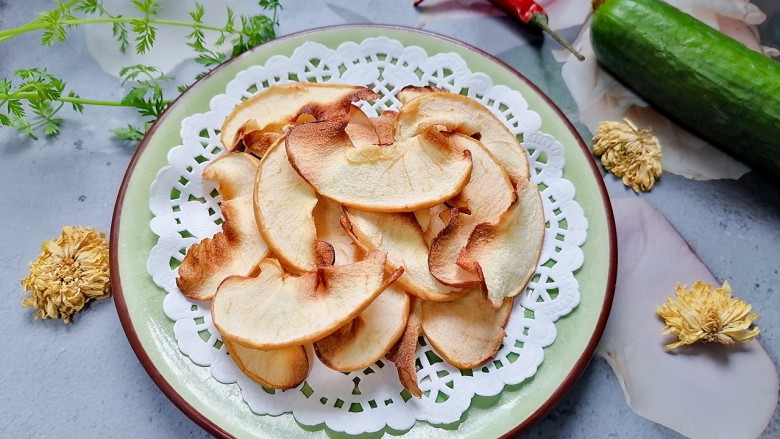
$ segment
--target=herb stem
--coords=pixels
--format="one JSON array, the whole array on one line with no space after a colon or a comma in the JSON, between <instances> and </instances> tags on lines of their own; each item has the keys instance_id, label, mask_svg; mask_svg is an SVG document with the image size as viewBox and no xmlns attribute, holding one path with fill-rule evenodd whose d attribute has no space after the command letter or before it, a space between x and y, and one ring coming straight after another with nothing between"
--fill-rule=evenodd
<instances>
[{"instance_id":1,"label":"herb stem","mask_svg":"<svg viewBox=\"0 0 780 439\"><path fill-rule=\"evenodd\" d=\"M63 95L54 100L66 103L101 106L122 107L132 107L132 105L124 104L118 101L111 101L90 99L78 97L72 97ZM10 99L16 99L33 100L40 99L40 95L36 92L15 92L17 93L5 94L0 94L0 102L4 102ZM171 101L166 100L162 103L168 105Z\"/></svg>"},{"instance_id":2,"label":"herb stem","mask_svg":"<svg viewBox=\"0 0 780 439\"><path fill-rule=\"evenodd\" d=\"M184 22L172 20L158 19L132 18L130 17L106 17L102 18L78 19L62 20L58 23L64 26L75 26L83 24L120 23L134 24L140 21L152 24L166 25L221 32L225 32L224 28L194 23ZM14 28L0 31L0 42L7 40L23 33L40 30L45 28L50 25L39 20L35 20L27 24L16 28ZM240 34L240 31L235 32Z\"/></svg>"}]
</instances>

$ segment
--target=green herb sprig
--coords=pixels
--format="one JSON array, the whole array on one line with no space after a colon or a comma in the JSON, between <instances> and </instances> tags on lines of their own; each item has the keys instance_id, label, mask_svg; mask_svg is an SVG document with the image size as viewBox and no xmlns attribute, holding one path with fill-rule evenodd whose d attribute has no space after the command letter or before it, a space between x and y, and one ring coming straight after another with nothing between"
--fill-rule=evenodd
<instances>
[{"instance_id":1,"label":"green herb sprig","mask_svg":"<svg viewBox=\"0 0 780 439\"><path fill-rule=\"evenodd\" d=\"M226 24L221 27L204 25L205 8L199 3L189 14L190 22L160 19L158 13L160 6L158 0L132 0L133 7L140 12L140 17L125 17L108 11L101 0L72 0L67 2L59 1L54 9L40 14L37 18L22 26L0 31L0 42L31 32L42 32L41 44L45 46L66 42L69 30L82 25L112 23L113 38L120 44L120 51L125 53L132 43L136 53L143 54L149 51L155 43L159 26L177 26L190 28L191 32L186 36L189 46L197 53L196 62L210 69L254 46L275 38L275 28L278 24L277 12L281 7L279 0L260 0L258 4L272 15L240 16L241 28L236 27L236 14L228 7ZM59 132L63 120L54 116L63 108L67 106L80 113L86 105L135 108L145 120L141 127L132 125L112 130L115 135L126 140L140 140L153 121L160 116L171 101L164 97L163 84L174 79L153 66L135 65L120 70L121 83L133 86L121 102L83 98L68 88L65 81L48 73L45 68L18 69L12 78L0 78L0 126L8 126L37 139L40 132L49 137ZM206 32L216 32L218 36L215 44L218 48L229 44L229 50L215 51L206 46Z\"/></svg>"}]
</instances>

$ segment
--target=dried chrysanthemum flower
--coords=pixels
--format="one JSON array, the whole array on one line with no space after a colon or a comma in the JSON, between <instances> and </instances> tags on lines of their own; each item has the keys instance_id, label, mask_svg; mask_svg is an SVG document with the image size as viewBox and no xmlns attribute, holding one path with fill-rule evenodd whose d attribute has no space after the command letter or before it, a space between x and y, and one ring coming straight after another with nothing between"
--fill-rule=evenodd
<instances>
[{"instance_id":1,"label":"dried chrysanthemum flower","mask_svg":"<svg viewBox=\"0 0 780 439\"><path fill-rule=\"evenodd\" d=\"M608 121L599 123L596 134L593 138L594 143L593 150L596 155L601 156L601 161L606 170L621 178L624 184L630 187L636 192L650 190L662 173L661 158L662 154L660 146L656 137L652 135L651 129L638 130L628 119L624 119L625 123Z\"/></svg>"},{"instance_id":2,"label":"dried chrysanthemum flower","mask_svg":"<svg viewBox=\"0 0 780 439\"><path fill-rule=\"evenodd\" d=\"M110 296L109 257L108 245L104 233L88 228L65 226L60 238L42 242L40 257L30 264L30 274L20 282L27 292L33 293L22 301L22 306L37 308L35 318L62 318L65 323L69 323L73 314L81 310L91 299L102 299Z\"/></svg>"},{"instance_id":3,"label":"dried chrysanthemum flower","mask_svg":"<svg viewBox=\"0 0 780 439\"><path fill-rule=\"evenodd\" d=\"M756 338L760 331L758 327L749 328L760 315L756 313L750 314L751 305L732 296L728 282L724 282L722 287L715 289L707 283L696 281L691 289L678 284L676 288L676 300L669 297L666 303L657 308L657 312L664 320L666 325L663 335L671 334L677 336L680 341L664 346L667 350L702 341L731 345L738 341L747 342Z\"/></svg>"}]
</instances>

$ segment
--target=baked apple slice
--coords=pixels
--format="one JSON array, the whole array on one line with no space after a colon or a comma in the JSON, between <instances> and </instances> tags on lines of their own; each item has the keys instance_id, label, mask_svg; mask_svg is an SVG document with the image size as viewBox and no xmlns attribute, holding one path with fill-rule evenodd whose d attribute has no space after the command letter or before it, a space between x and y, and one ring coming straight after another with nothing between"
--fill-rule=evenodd
<instances>
[{"instance_id":1,"label":"baked apple slice","mask_svg":"<svg viewBox=\"0 0 780 439\"><path fill-rule=\"evenodd\" d=\"M513 186L504 168L481 143L469 137L453 133L450 138L460 147L471 151L473 166L470 181L458 195L446 203L452 207L448 224L430 243L429 267L433 276L443 283L454 286L479 286L479 279L475 273L465 270L456 264L456 260L465 246L474 228L480 223L496 223L504 212L508 210L516 196Z\"/></svg>"},{"instance_id":2,"label":"baked apple slice","mask_svg":"<svg viewBox=\"0 0 780 439\"><path fill-rule=\"evenodd\" d=\"M284 390L296 387L307 378L312 366L312 360L311 355L305 346L296 346L275 350L267 351L245 347L231 341L223 336L223 341L231 357L242 372L254 381L265 387Z\"/></svg>"},{"instance_id":3,"label":"baked apple slice","mask_svg":"<svg viewBox=\"0 0 780 439\"><path fill-rule=\"evenodd\" d=\"M297 272L312 271L317 268L315 248L317 236L313 212L318 200L316 193L298 174L292 167L288 160L283 137L268 150L262 160L256 177L254 195L254 213L261 235L271 250L284 266Z\"/></svg>"},{"instance_id":4,"label":"baked apple slice","mask_svg":"<svg viewBox=\"0 0 780 439\"><path fill-rule=\"evenodd\" d=\"M332 369L343 372L349 372L364 369L383 357L396 343L402 335L406 326L410 305L410 299L406 292L392 284L384 291L357 317L328 336L314 343L314 348L318 357L324 364Z\"/></svg>"},{"instance_id":5,"label":"baked apple slice","mask_svg":"<svg viewBox=\"0 0 780 439\"><path fill-rule=\"evenodd\" d=\"M404 267L404 273L398 278L398 285L406 291L424 300L437 301L452 301L462 293L460 289L445 285L432 276L428 267L428 248L424 240L422 232L413 213L389 213L367 212L345 208L342 225L347 233L363 251L380 250L387 253L388 272L400 267Z\"/></svg>"},{"instance_id":6,"label":"baked apple slice","mask_svg":"<svg viewBox=\"0 0 780 439\"><path fill-rule=\"evenodd\" d=\"M382 145L392 145L394 142L394 135L395 121L397 116L397 112L392 110L385 110L377 117L370 119L378 138L377 144Z\"/></svg>"},{"instance_id":7,"label":"baked apple slice","mask_svg":"<svg viewBox=\"0 0 780 439\"><path fill-rule=\"evenodd\" d=\"M252 182L260 161L247 153L231 152L215 160L204 169L203 175L204 179L218 181L218 192L222 195L221 210L223 216L222 231L189 247L179 268L176 283L181 292L189 298L196 300L210 300L215 294L220 283L229 276L236 275L246 276L254 274L259 261L268 255L269 251L259 232L253 213L252 190Z\"/></svg>"},{"instance_id":8,"label":"baked apple slice","mask_svg":"<svg viewBox=\"0 0 780 439\"><path fill-rule=\"evenodd\" d=\"M229 150L233 150L241 145L242 127L244 132L257 131L283 133L286 126L296 122L302 114L309 115L315 120L322 120L349 115L352 101L373 100L379 97L376 93L365 87L349 85L308 83L291 83L272 86L240 103L223 122L220 135L223 145Z\"/></svg>"},{"instance_id":9,"label":"baked apple slice","mask_svg":"<svg viewBox=\"0 0 780 439\"><path fill-rule=\"evenodd\" d=\"M368 145L356 149L345 130L348 122L345 118L298 125L290 129L286 142L288 158L295 169L319 194L343 205L369 211L392 212L408 212L436 205L460 192L467 182L471 172L471 158L469 153L455 148L451 142L433 127L405 141L386 146Z\"/></svg>"},{"instance_id":10,"label":"baked apple slice","mask_svg":"<svg viewBox=\"0 0 780 439\"><path fill-rule=\"evenodd\" d=\"M504 330L511 312L512 298L506 298L496 311L478 288L474 288L455 301L445 303L423 302L421 308L421 324L423 333L434 348L448 363L460 369L469 369L480 366L494 357L506 335Z\"/></svg>"},{"instance_id":11,"label":"baked apple slice","mask_svg":"<svg viewBox=\"0 0 780 439\"><path fill-rule=\"evenodd\" d=\"M422 392L418 384L416 364L416 354L419 338L422 334L421 317L421 299L413 297L409 315L406 326L401 338L398 342L387 355L387 359L395 364L398 374L399 379L404 388L412 395L418 398L422 398Z\"/></svg>"},{"instance_id":12,"label":"baked apple slice","mask_svg":"<svg viewBox=\"0 0 780 439\"><path fill-rule=\"evenodd\" d=\"M522 292L537 267L542 247L546 223L540 193L533 183L526 181L521 183L517 190L517 200L496 224L483 223L474 228L468 243L459 256L456 262L463 268L477 273L481 280L489 301L497 308L501 306L505 297L512 297Z\"/></svg>"},{"instance_id":13,"label":"baked apple slice","mask_svg":"<svg viewBox=\"0 0 780 439\"><path fill-rule=\"evenodd\" d=\"M447 92L446 90L435 86L414 86L410 85L402 88L398 93L396 97L404 106L411 100L424 94L435 92Z\"/></svg>"},{"instance_id":14,"label":"baked apple slice","mask_svg":"<svg viewBox=\"0 0 780 439\"><path fill-rule=\"evenodd\" d=\"M513 133L488 109L480 103L462 95L443 91L424 91L415 94L399 111L396 122L395 135L396 142L412 138L432 126L445 127L446 130L478 138L506 169L514 184L529 178L530 172L527 153Z\"/></svg>"},{"instance_id":15,"label":"baked apple slice","mask_svg":"<svg viewBox=\"0 0 780 439\"><path fill-rule=\"evenodd\" d=\"M284 272L277 259L264 259L260 264L260 274L256 277L230 277L221 284L213 300L211 311L214 325L225 337L238 344L256 349L271 350L306 344L320 339L334 332L362 312L399 275L401 270L385 279L384 272L386 255L379 251L368 254L364 260L352 264L319 268L315 271L296 276Z\"/></svg>"}]
</instances>

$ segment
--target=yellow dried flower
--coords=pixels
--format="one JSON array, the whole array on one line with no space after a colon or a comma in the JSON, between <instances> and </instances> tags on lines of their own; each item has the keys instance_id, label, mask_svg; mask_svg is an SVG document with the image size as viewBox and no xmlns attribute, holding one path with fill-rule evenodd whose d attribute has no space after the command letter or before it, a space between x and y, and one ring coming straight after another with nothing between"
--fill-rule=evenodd
<instances>
[{"instance_id":1,"label":"yellow dried flower","mask_svg":"<svg viewBox=\"0 0 780 439\"><path fill-rule=\"evenodd\" d=\"M678 337L679 341L665 346L667 350L701 341L732 345L737 341L745 343L756 338L760 331L758 327L749 328L760 315L755 313L750 314L751 305L732 296L728 282L724 282L723 286L713 290L712 286L697 280L691 289L678 284L676 288L676 300L669 297L666 303L657 308L658 315L664 319L666 326L662 335L672 334Z\"/></svg>"},{"instance_id":2,"label":"yellow dried flower","mask_svg":"<svg viewBox=\"0 0 780 439\"><path fill-rule=\"evenodd\" d=\"M601 157L601 162L606 170L621 178L624 184L630 187L636 192L650 190L662 172L661 159L662 155L661 148L656 137L652 135L651 129L638 130L628 119L624 119L625 123L605 121L599 123L596 134L593 138L594 143L593 150L596 155Z\"/></svg>"},{"instance_id":3,"label":"yellow dried flower","mask_svg":"<svg viewBox=\"0 0 780 439\"><path fill-rule=\"evenodd\" d=\"M20 282L27 292L33 293L22 301L22 306L37 308L35 318L62 318L65 323L69 323L73 314L79 311L92 299L102 299L110 296L109 259L108 245L104 233L88 228L65 226L60 238L42 242L40 256L29 266L30 274Z\"/></svg>"}]
</instances>

